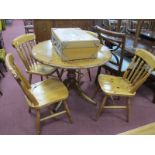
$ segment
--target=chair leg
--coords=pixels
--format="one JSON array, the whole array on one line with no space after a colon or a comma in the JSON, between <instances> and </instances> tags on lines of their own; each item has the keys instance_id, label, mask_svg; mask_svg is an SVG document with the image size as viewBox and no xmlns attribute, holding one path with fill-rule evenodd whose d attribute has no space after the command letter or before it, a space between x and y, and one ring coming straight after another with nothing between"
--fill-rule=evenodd
<instances>
[{"instance_id":1,"label":"chair leg","mask_svg":"<svg viewBox=\"0 0 155 155\"><path fill-rule=\"evenodd\" d=\"M103 100L100 106L96 115L96 122L98 120L100 115L101 115L101 113L103 110L105 104L108 98L107 94L103 99Z\"/></svg>"},{"instance_id":2,"label":"chair leg","mask_svg":"<svg viewBox=\"0 0 155 155\"><path fill-rule=\"evenodd\" d=\"M130 116L131 106L131 98L129 96L127 106L127 122L131 121L130 120Z\"/></svg>"},{"instance_id":3,"label":"chair leg","mask_svg":"<svg viewBox=\"0 0 155 155\"><path fill-rule=\"evenodd\" d=\"M96 85L98 82L98 77L101 72L101 66L99 66L97 72L95 80Z\"/></svg>"},{"instance_id":4,"label":"chair leg","mask_svg":"<svg viewBox=\"0 0 155 155\"><path fill-rule=\"evenodd\" d=\"M36 114L36 134L40 134L40 110L37 109Z\"/></svg>"},{"instance_id":5,"label":"chair leg","mask_svg":"<svg viewBox=\"0 0 155 155\"><path fill-rule=\"evenodd\" d=\"M81 80L81 70L79 68L78 73L78 78L77 76L79 83Z\"/></svg>"},{"instance_id":6,"label":"chair leg","mask_svg":"<svg viewBox=\"0 0 155 155\"><path fill-rule=\"evenodd\" d=\"M90 82L92 80L91 77L90 69L87 69L87 71L89 76Z\"/></svg>"},{"instance_id":7,"label":"chair leg","mask_svg":"<svg viewBox=\"0 0 155 155\"><path fill-rule=\"evenodd\" d=\"M41 81L43 81L43 76L41 74L40 78L41 76Z\"/></svg>"},{"instance_id":8,"label":"chair leg","mask_svg":"<svg viewBox=\"0 0 155 155\"><path fill-rule=\"evenodd\" d=\"M72 123L73 123L72 117L70 111L69 107L68 106L67 101L63 101L64 107L66 111L67 116L71 124Z\"/></svg>"},{"instance_id":9,"label":"chair leg","mask_svg":"<svg viewBox=\"0 0 155 155\"><path fill-rule=\"evenodd\" d=\"M31 85L32 78L32 74L29 74L29 82Z\"/></svg>"}]
</instances>

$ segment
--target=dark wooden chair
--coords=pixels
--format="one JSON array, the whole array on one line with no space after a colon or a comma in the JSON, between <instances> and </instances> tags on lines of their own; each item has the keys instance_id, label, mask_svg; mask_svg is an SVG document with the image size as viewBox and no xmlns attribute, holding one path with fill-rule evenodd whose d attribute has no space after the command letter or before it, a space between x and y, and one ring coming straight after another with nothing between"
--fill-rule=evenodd
<instances>
[{"instance_id":1,"label":"dark wooden chair","mask_svg":"<svg viewBox=\"0 0 155 155\"><path fill-rule=\"evenodd\" d=\"M112 56L111 60L103 66L102 66L98 67L98 69L96 77L96 82L99 74L100 74L101 70L102 67L104 67L107 72L108 70L111 74L119 76L126 70L131 60L128 58L124 56L125 50L125 45L126 35L123 33L116 32L104 29L98 26L95 26L94 29L98 34L98 36L101 42L101 44L104 44L109 47L110 51L111 49Z\"/></svg>"},{"instance_id":2,"label":"dark wooden chair","mask_svg":"<svg viewBox=\"0 0 155 155\"><path fill-rule=\"evenodd\" d=\"M34 29L33 20L31 19L25 19L24 22L25 33L34 33Z\"/></svg>"}]
</instances>

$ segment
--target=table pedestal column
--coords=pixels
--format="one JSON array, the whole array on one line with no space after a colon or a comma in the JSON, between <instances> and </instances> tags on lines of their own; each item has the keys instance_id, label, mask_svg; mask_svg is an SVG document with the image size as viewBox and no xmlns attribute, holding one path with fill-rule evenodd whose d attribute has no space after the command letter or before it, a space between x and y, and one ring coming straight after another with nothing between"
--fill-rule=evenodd
<instances>
[{"instance_id":1,"label":"table pedestal column","mask_svg":"<svg viewBox=\"0 0 155 155\"><path fill-rule=\"evenodd\" d=\"M89 103L93 105L97 105L97 103L91 98L87 95L86 94L81 88L81 86L80 88L81 82L76 79L76 70L74 69L68 69L67 72L67 80L66 78L63 82L66 86L68 89L73 89L84 99ZM61 107L62 106L62 102L58 103L58 105L54 108L54 112L58 111Z\"/></svg>"},{"instance_id":2,"label":"table pedestal column","mask_svg":"<svg viewBox=\"0 0 155 155\"><path fill-rule=\"evenodd\" d=\"M64 84L68 87L66 88L73 89L83 98L88 102L94 105L98 104L92 99L88 96L86 94L81 88L80 85L81 82L76 79L76 70L74 69L68 69L67 72L67 79L64 80Z\"/></svg>"},{"instance_id":3,"label":"table pedestal column","mask_svg":"<svg viewBox=\"0 0 155 155\"><path fill-rule=\"evenodd\" d=\"M66 79L63 81L64 83L67 87L67 88L72 89L76 88L76 84L78 81L76 79L76 70L72 69L68 69L67 72L67 79Z\"/></svg>"}]
</instances>

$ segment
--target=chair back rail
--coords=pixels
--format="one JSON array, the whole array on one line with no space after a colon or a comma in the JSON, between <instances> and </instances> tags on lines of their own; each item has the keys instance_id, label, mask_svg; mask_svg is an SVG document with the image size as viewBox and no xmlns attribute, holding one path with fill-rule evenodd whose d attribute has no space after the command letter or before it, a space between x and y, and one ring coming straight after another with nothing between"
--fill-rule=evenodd
<instances>
[{"instance_id":1,"label":"chair back rail","mask_svg":"<svg viewBox=\"0 0 155 155\"><path fill-rule=\"evenodd\" d=\"M33 25L33 20L31 19L25 19L24 22L24 26L31 25Z\"/></svg>"},{"instance_id":2,"label":"chair back rail","mask_svg":"<svg viewBox=\"0 0 155 155\"><path fill-rule=\"evenodd\" d=\"M35 65L36 61L32 58L32 54L31 51L34 45L36 45L35 39L35 35L33 34L25 34L23 35L22 35L13 40L12 44L14 48L15 47L16 49L18 54L25 66L27 70L28 72L32 66Z\"/></svg>"},{"instance_id":3,"label":"chair back rail","mask_svg":"<svg viewBox=\"0 0 155 155\"><path fill-rule=\"evenodd\" d=\"M104 29L99 26L95 26L94 28L95 30L98 34L98 36L100 40L101 44L103 44L107 45L110 49L112 53L112 54L116 61L111 61L109 62L117 66L118 68L118 75L122 74L121 73L122 64L125 50L125 42L126 38L125 33L121 33L108 30ZM121 50L120 55L119 57L116 53L116 52L119 48Z\"/></svg>"},{"instance_id":4,"label":"chair back rail","mask_svg":"<svg viewBox=\"0 0 155 155\"><path fill-rule=\"evenodd\" d=\"M151 73L155 68L155 56L154 56L149 52L143 49L137 49L135 53L135 55L132 60L132 61L128 67L128 68L125 73L124 72L123 79L124 79L130 83L131 85L131 92L135 92L145 81Z\"/></svg>"}]
</instances>

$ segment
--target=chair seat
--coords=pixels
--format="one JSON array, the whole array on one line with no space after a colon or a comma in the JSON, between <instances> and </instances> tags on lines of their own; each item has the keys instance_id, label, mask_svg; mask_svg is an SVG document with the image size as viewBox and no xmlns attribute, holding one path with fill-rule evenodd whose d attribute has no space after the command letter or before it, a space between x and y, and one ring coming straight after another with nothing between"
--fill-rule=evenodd
<instances>
[{"instance_id":1,"label":"chair seat","mask_svg":"<svg viewBox=\"0 0 155 155\"><path fill-rule=\"evenodd\" d=\"M66 87L63 83L56 79L52 78L49 79L41 82L36 83L31 85L31 89L30 90L37 100L39 104L40 105L34 107L36 108L39 107L37 108L48 106L50 104L67 99L68 95L68 91Z\"/></svg>"},{"instance_id":2,"label":"chair seat","mask_svg":"<svg viewBox=\"0 0 155 155\"><path fill-rule=\"evenodd\" d=\"M0 60L5 60L5 56L6 54L5 49L0 49Z\"/></svg>"},{"instance_id":3,"label":"chair seat","mask_svg":"<svg viewBox=\"0 0 155 155\"><path fill-rule=\"evenodd\" d=\"M106 95L119 96L131 96L135 95L135 93L131 93L130 90L130 84L121 77L111 76L113 75L106 75L100 74L98 78L99 84L104 93L108 94Z\"/></svg>"},{"instance_id":4,"label":"chair seat","mask_svg":"<svg viewBox=\"0 0 155 155\"><path fill-rule=\"evenodd\" d=\"M46 65L39 63L37 63L32 66L31 67L29 71L26 72L40 75L48 75L55 71L56 69L56 68Z\"/></svg>"}]
</instances>

